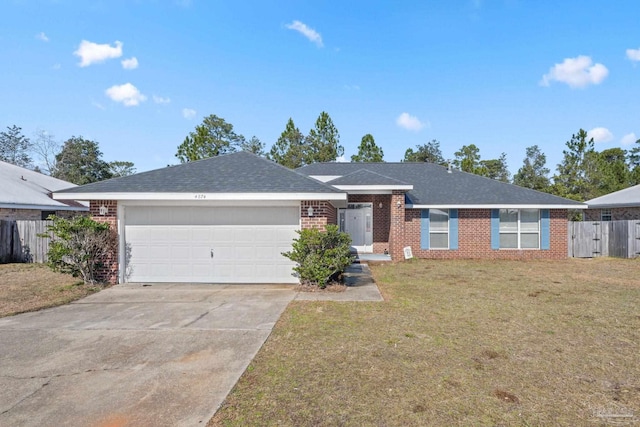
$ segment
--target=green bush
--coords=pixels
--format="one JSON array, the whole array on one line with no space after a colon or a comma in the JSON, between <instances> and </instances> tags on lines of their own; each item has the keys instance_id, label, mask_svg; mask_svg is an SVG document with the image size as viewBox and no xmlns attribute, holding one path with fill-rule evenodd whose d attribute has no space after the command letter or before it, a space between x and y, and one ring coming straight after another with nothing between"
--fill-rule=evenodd
<instances>
[{"instance_id":1,"label":"green bush","mask_svg":"<svg viewBox=\"0 0 640 427\"><path fill-rule=\"evenodd\" d=\"M48 218L54 222L47 227L51 235L45 234L41 237L47 237L52 239L49 245L48 258L48 265L55 271L71 274L75 277L81 277L85 284L96 284L96 271L102 265L101 260L114 253L117 247L117 234L110 228L109 224L97 222L86 216L77 216L71 219L67 219L54 216Z\"/></svg>"},{"instance_id":2,"label":"green bush","mask_svg":"<svg viewBox=\"0 0 640 427\"><path fill-rule=\"evenodd\" d=\"M317 286L323 289L327 286L328 282L344 271L344 269L352 263L353 258L350 252L351 239L348 234L340 232L337 225L327 225L324 232L314 228L297 231L299 238L295 239L291 251L281 254L299 264L293 269L299 275L301 283Z\"/></svg>"}]
</instances>

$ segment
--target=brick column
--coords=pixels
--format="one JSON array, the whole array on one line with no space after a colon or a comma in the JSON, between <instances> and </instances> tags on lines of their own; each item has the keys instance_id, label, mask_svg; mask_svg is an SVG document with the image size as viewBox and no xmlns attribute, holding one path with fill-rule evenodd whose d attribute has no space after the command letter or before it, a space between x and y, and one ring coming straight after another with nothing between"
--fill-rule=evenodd
<instances>
[{"instance_id":1,"label":"brick column","mask_svg":"<svg viewBox=\"0 0 640 427\"><path fill-rule=\"evenodd\" d=\"M400 261L404 259L403 249L404 245L405 206L405 192L401 190L393 190L390 209L390 233L389 238L390 254L393 261Z\"/></svg>"},{"instance_id":2,"label":"brick column","mask_svg":"<svg viewBox=\"0 0 640 427\"><path fill-rule=\"evenodd\" d=\"M91 200L90 203L90 214L92 219L97 222L108 223L113 231L117 234L118 231L117 226L117 201L112 200L96 201ZM118 283L118 248L114 252L110 254L104 259L102 261L103 266L97 270L96 280L112 284ZM100 210L101 206L107 207L108 211L106 214L101 214Z\"/></svg>"}]
</instances>

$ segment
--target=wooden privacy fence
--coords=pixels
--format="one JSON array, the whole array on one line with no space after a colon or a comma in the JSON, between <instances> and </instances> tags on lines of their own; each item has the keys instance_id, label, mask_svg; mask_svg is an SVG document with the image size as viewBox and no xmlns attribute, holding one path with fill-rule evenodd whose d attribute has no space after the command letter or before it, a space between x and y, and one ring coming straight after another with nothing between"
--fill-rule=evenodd
<instances>
[{"instance_id":1,"label":"wooden privacy fence","mask_svg":"<svg viewBox=\"0 0 640 427\"><path fill-rule=\"evenodd\" d=\"M0 223L0 263L19 262L31 262L42 263L47 262L47 256L50 239L37 236L40 234L47 233L47 225L52 224L52 221L35 220L24 220L12 221L2 220Z\"/></svg>"},{"instance_id":2,"label":"wooden privacy fence","mask_svg":"<svg viewBox=\"0 0 640 427\"><path fill-rule=\"evenodd\" d=\"M632 258L640 256L640 220L620 220L616 221L593 221L569 222L568 239L568 256L573 257L586 258L606 256L625 258Z\"/></svg>"}]
</instances>

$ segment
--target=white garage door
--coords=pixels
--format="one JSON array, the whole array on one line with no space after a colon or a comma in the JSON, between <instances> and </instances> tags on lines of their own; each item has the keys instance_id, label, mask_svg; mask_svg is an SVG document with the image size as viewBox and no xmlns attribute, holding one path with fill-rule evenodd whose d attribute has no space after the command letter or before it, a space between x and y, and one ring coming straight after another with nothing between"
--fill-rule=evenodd
<instances>
[{"instance_id":1,"label":"white garage door","mask_svg":"<svg viewBox=\"0 0 640 427\"><path fill-rule=\"evenodd\" d=\"M280 254L289 250L299 228L299 207L149 207L127 206L125 210L125 239L128 251L125 278L126 282L188 282L211 283L296 283L297 279L291 274L294 263Z\"/></svg>"}]
</instances>

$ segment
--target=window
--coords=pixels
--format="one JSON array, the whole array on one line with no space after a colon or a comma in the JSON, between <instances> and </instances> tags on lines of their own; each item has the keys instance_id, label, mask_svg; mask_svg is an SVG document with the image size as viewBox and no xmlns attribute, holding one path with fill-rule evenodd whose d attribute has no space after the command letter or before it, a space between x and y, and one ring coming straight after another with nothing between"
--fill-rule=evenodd
<instances>
[{"instance_id":1,"label":"window","mask_svg":"<svg viewBox=\"0 0 640 427\"><path fill-rule=\"evenodd\" d=\"M540 212L536 209L500 209L499 216L499 245L500 249L540 249Z\"/></svg>"},{"instance_id":2,"label":"window","mask_svg":"<svg viewBox=\"0 0 640 427\"><path fill-rule=\"evenodd\" d=\"M449 210L433 209L429 209L429 227L430 249L449 249Z\"/></svg>"},{"instance_id":3,"label":"window","mask_svg":"<svg viewBox=\"0 0 640 427\"><path fill-rule=\"evenodd\" d=\"M601 209L601 221L611 221L612 219L612 212L610 208L603 208L605 209Z\"/></svg>"},{"instance_id":4,"label":"window","mask_svg":"<svg viewBox=\"0 0 640 427\"><path fill-rule=\"evenodd\" d=\"M55 215L56 213L56 211L41 211L41 220L47 220L50 215Z\"/></svg>"}]
</instances>

